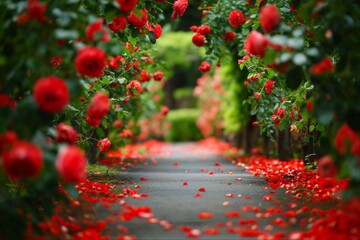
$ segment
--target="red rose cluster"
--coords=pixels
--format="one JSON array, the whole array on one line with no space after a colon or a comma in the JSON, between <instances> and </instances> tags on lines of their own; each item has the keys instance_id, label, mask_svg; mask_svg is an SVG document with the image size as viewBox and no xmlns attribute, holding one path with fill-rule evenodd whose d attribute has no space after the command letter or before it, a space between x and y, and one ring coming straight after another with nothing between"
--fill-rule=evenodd
<instances>
[{"instance_id":1,"label":"red rose cluster","mask_svg":"<svg viewBox=\"0 0 360 240\"><path fill-rule=\"evenodd\" d=\"M127 86L127 90L126 95L128 96L137 97L141 94L142 90L142 86L140 82L136 80L132 80Z\"/></svg>"},{"instance_id":2,"label":"red rose cluster","mask_svg":"<svg viewBox=\"0 0 360 240\"><path fill-rule=\"evenodd\" d=\"M203 61L199 67L199 70L204 73L210 71L211 67L211 66L208 62L204 61Z\"/></svg>"},{"instance_id":3,"label":"red rose cluster","mask_svg":"<svg viewBox=\"0 0 360 240\"><path fill-rule=\"evenodd\" d=\"M205 36L207 36L211 33L211 29L210 26L204 25L200 26L201 27L192 26L190 29L196 33L193 37L192 40L193 44L198 47L204 46L205 42Z\"/></svg>"},{"instance_id":4,"label":"red rose cluster","mask_svg":"<svg viewBox=\"0 0 360 240\"><path fill-rule=\"evenodd\" d=\"M269 45L275 48L280 47L275 44L271 44L268 40L267 37L262 34L258 31L252 30L246 39L244 44L244 48L247 54L253 55L261 57L261 58L265 56L266 51L266 47ZM260 12L259 19L260 25L267 34L275 30L275 28L279 25L281 21L281 17L276 6L274 5L267 5L262 8ZM230 15L229 20L230 22Z\"/></svg>"},{"instance_id":5,"label":"red rose cluster","mask_svg":"<svg viewBox=\"0 0 360 240\"><path fill-rule=\"evenodd\" d=\"M44 23L46 20L45 14L46 10L46 3L40 3L39 0L28 0L27 3L27 11L23 13L18 17L17 22L19 25L23 25L31 21L35 21L39 23Z\"/></svg>"},{"instance_id":6,"label":"red rose cluster","mask_svg":"<svg viewBox=\"0 0 360 240\"><path fill-rule=\"evenodd\" d=\"M7 176L12 179L29 179L38 176L42 170L44 165L43 152L41 148L33 143L27 142L23 140L19 140L15 132L9 131L0 136L0 161ZM59 175L65 182L78 183L85 177L87 161L79 147L74 145L67 146L60 150L54 167L55 167ZM58 142L64 142L73 144L77 137L75 130L72 127L65 124L59 124L57 127L57 133L56 138Z\"/></svg>"},{"instance_id":7,"label":"red rose cluster","mask_svg":"<svg viewBox=\"0 0 360 240\"><path fill-rule=\"evenodd\" d=\"M268 80L265 85L265 89L266 93L271 94L274 84L275 86L275 81L269 80Z\"/></svg>"},{"instance_id":8,"label":"red rose cluster","mask_svg":"<svg viewBox=\"0 0 360 240\"><path fill-rule=\"evenodd\" d=\"M272 114L272 119L276 127L278 127L278 126L281 121L285 116L285 109L283 108L277 108L276 110L275 108L273 115Z\"/></svg>"}]
</instances>

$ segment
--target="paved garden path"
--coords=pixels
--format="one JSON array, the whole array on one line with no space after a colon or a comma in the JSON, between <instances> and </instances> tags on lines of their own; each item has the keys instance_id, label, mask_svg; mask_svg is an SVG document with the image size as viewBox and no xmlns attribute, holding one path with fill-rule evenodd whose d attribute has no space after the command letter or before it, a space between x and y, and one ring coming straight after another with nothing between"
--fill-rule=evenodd
<instances>
[{"instance_id":1,"label":"paved garden path","mask_svg":"<svg viewBox=\"0 0 360 240\"><path fill-rule=\"evenodd\" d=\"M155 218L161 222L153 225L145 219L137 219L123 224L129 229L129 235L134 235L141 239L152 239L156 240L167 239L186 239L192 236L197 236L201 230L201 239L241 239L240 233L232 234L226 232L233 227L239 227L239 220L257 219L260 223L253 225L246 225L241 227L248 230L243 235L251 235L251 228L257 227L263 231L264 227L269 224L272 219L268 218L256 219L255 215L257 211L243 211L246 206L257 207L263 212L270 207L274 207L273 201L264 201L264 196L269 196L269 190L263 190L267 183L261 178L257 178L205 148L195 143L186 143L182 144L173 144L165 145L161 154L152 159L158 163L147 166L139 166L118 175L120 179L124 179L140 186L137 192L149 194L148 198L125 200L133 206L147 206L151 208ZM272 196L281 202L281 206L285 206L290 196L279 191ZM204 232L215 233L219 230L219 235L209 235ZM190 227L197 230L189 231ZM213 214L211 215L202 213L204 212ZM206 228L215 228L210 230Z\"/></svg>"}]
</instances>

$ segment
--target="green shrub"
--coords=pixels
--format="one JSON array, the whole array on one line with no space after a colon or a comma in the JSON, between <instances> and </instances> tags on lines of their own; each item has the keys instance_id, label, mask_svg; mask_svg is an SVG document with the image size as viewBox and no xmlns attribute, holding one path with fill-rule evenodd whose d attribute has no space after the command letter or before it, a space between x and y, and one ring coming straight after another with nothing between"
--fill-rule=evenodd
<instances>
[{"instance_id":1,"label":"green shrub","mask_svg":"<svg viewBox=\"0 0 360 240\"><path fill-rule=\"evenodd\" d=\"M196 107L197 100L196 99L193 94L194 89L192 88L178 88L180 89L176 89L174 93L174 97L176 102L176 106L179 108L192 108Z\"/></svg>"},{"instance_id":2,"label":"green shrub","mask_svg":"<svg viewBox=\"0 0 360 240\"><path fill-rule=\"evenodd\" d=\"M168 115L167 118L171 125L168 131L165 136L165 140L170 141L194 141L198 140L202 138L202 136L199 130L196 125L196 122L199 116L200 112L198 109L187 109L183 108L185 109L171 110Z\"/></svg>"}]
</instances>

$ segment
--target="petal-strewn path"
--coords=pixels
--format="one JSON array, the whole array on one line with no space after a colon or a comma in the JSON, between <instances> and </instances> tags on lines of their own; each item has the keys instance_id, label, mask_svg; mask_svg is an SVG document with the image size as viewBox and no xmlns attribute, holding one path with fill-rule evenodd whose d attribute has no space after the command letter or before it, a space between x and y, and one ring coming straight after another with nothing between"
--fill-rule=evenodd
<instances>
[{"instance_id":1,"label":"petal-strewn path","mask_svg":"<svg viewBox=\"0 0 360 240\"><path fill-rule=\"evenodd\" d=\"M279 218L269 217L279 209L285 212L292 197L280 191L271 194L263 188L268 184L262 178L258 178L222 158L208 148L203 147L196 143L185 143L183 144L172 144L164 145L160 154L151 160L156 163L148 166L139 166L119 174L119 179L125 179L137 188L139 194L146 193L149 197L139 199L127 198L126 202L132 206L142 206L151 207L153 216L144 214L144 219L134 219L123 224L129 231L129 235L134 235L140 239L185 239L189 237L197 237L201 235L201 239L236 239L255 236L262 231L271 233L273 228L278 231L274 226L281 227L281 232L289 232L295 230ZM118 236L118 230L114 228L114 236ZM275 206L273 199L279 200ZM263 215L268 211L268 217ZM118 203L113 206L118 207Z\"/></svg>"}]
</instances>

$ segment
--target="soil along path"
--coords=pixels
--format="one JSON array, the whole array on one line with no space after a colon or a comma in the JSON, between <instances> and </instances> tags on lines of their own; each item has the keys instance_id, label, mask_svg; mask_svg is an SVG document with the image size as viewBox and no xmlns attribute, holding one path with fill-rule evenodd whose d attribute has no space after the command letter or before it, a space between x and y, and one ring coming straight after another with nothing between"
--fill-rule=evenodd
<instances>
[{"instance_id":1,"label":"soil along path","mask_svg":"<svg viewBox=\"0 0 360 240\"><path fill-rule=\"evenodd\" d=\"M163 146L162 153L150 160L156 163L148 166L139 166L119 174L119 179L125 179L135 185L139 194L146 193L148 197L139 199L127 198L126 202L133 206L145 206L151 208L153 215L144 216L145 219L135 219L121 224L129 229L128 235L134 235L139 239L185 239L193 237L198 237L202 239L235 239L253 237L257 236L259 232L275 233L281 227L281 232L289 232L295 229L285 224L282 220L270 216L280 208L285 212L291 197L280 190L271 193L263 187L268 185L262 178L258 178L217 155L212 149L205 148L198 143L184 143L180 144L168 144ZM120 233L114 228L114 235L116 236ZM278 237L284 236L278 233Z\"/></svg>"}]
</instances>

